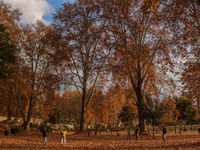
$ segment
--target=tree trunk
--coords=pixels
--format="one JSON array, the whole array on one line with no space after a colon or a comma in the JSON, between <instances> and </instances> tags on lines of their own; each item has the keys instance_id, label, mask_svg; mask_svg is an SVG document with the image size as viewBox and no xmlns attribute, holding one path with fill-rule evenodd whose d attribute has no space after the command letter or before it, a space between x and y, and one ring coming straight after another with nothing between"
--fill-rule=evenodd
<instances>
[{"instance_id":1,"label":"tree trunk","mask_svg":"<svg viewBox=\"0 0 200 150\"><path fill-rule=\"evenodd\" d=\"M8 109L8 113L7 120L11 120L12 114L12 112L9 105Z\"/></svg>"},{"instance_id":2,"label":"tree trunk","mask_svg":"<svg viewBox=\"0 0 200 150\"><path fill-rule=\"evenodd\" d=\"M145 121L144 117L143 117L139 115L139 126L140 132L144 132L145 130Z\"/></svg>"},{"instance_id":3,"label":"tree trunk","mask_svg":"<svg viewBox=\"0 0 200 150\"><path fill-rule=\"evenodd\" d=\"M86 105L84 105L83 107L82 105L81 118L80 127L80 131L82 131L86 130Z\"/></svg>"},{"instance_id":4,"label":"tree trunk","mask_svg":"<svg viewBox=\"0 0 200 150\"><path fill-rule=\"evenodd\" d=\"M29 131L29 126L30 122L26 120L25 122L24 120L24 129L25 131Z\"/></svg>"},{"instance_id":5,"label":"tree trunk","mask_svg":"<svg viewBox=\"0 0 200 150\"><path fill-rule=\"evenodd\" d=\"M144 107L142 106L144 106L142 97L140 92L138 93L136 94L138 94L137 97L138 103L138 107L139 121L139 126L140 132L144 132L145 130L145 124L146 126L144 115Z\"/></svg>"},{"instance_id":6,"label":"tree trunk","mask_svg":"<svg viewBox=\"0 0 200 150\"><path fill-rule=\"evenodd\" d=\"M68 113L69 122L69 124L71 120L70 115L71 117L71 113L70 108L68 112L69 114Z\"/></svg>"},{"instance_id":7,"label":"tree trunk","mask_svg":"<svg viewBox=\"0 0 200 150\"><path fill-rule=\"evenodd\" d=\"M153 127L153 139L155 139L154 130L154 123L152 123Z\"/></svg>"},{"instance_id":8,"label":"tree trunk","mask_svg":"<svg viewBox=\"0 0 200 150\"><path fill-rule=\"evenodd\" d=\"M81 116L80 127L80 131L82 131L86 130L86 106L87 108L86 103L86 89L85 91L86 87L86 85L83 91L82 103Z\"/></svg>"},{"instance_id":9,"label":"tree trunk","mask_svg":"<svg viewBox=\"0 0 200 150\"><path fill-rule=\"evenodd\" d=\"M81 116L80 127L80 131L82 131L86 130L86 114L87 110L86 112L87 107L86 102L86 88L87 90L86 86L87 88L86 84L87 82L85 74L84 77L85 80L83 84L83 90L82 101Z\"/></svg>"}]
</instances>

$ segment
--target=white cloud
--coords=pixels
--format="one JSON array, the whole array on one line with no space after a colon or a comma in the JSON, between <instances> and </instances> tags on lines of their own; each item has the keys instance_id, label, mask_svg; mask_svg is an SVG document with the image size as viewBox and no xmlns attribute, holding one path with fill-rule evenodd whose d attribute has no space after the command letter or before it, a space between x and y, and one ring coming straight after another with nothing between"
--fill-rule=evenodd
<instances>
[{"instance_id":1,"label":"white cloud","mask_svg":"<svg viewBox=\"0 0 200 150\"><path fill-rule=\"evenodd\" d=\"M42 20L43 16L47 15L51 15L51 14L54 10L54 6L49 4L47 1L48 0L4 0L5 3L9 3L11 4L13 8L18 8L20 9L22 13L21 20L22 23L34 23L37 19Z\"/></svg>"}]
</instances>

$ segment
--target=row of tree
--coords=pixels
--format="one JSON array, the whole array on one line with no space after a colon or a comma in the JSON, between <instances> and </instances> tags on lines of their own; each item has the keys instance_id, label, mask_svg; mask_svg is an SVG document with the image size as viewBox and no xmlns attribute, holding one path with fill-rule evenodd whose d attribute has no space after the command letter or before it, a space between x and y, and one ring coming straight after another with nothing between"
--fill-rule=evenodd
<instances>
[{"instance_id":1,"label":"row of tree","mask_svg":"<svg viewBox=\"0 0 200 150\"><path fill-rule=\"evenodd\" d=\"M9 35L9 44L15 48L15 53L16 59L14 64L10 64L9 68L13 70L12 75L6 80L1 82L1 100L3 104L2 112L7 109L8 114L12 112L23 117L25 129L28 129L31 117L39 115L44 117L48 116L48 112L54 107L60 106L65 114L64 117L68 114L70 119L71 113L74 113L77 119L80 111L80 131L86 129L86 118L93 118L89 116L93 113L96 117L100 108L109 109L113 107L114 112L119 112L121 108L121 101L124 103L128 100L136 106L139 120L140 131L144 131L146 115L145 111L148 101L147 95L158 97L168 104L173 105L167 98L173 95L176 85L167 73L174 72L177 63L177 59L186 60L181 62L184 69L181 70L182 76L181 80L185 82L186 96L191 99L197 99L197 105L199 110L199 97L198 90L192 90L192 88L198 89L199 53L199 36L200 32L199 11L200 7L197 0L170 0L126 0L79 0L73 3L65 3L54 15L52 24L46 26L41 20L33 24L20 24L19 19L21 14L19 10L12 9L10 5L0 2L0 11L1 15L0 19L2 26ZM69 87L74 86L77 92L66 92L63 97L59 97L60 84ZM116 94L111 88L119 86L123 92ZM105 111L100 117L107 118L110 114ZM195 95L187 95L189 90L195 91ZM70 97L75 93L76 101ZM3 43L3 50L9 51L4 48L7 43ZM69 106L73 106L74 112ZM4 64L10 63L5 61Z\"/></svg>"}]
</instances>

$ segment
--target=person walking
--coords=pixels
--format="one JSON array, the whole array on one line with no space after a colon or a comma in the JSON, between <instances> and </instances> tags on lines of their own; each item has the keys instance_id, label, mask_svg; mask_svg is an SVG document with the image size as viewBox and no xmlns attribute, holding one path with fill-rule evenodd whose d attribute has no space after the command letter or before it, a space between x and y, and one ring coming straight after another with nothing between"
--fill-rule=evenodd
<instances>
[{"instance_id":1,"label":"person walking","mask_svg":"<svg viewBox=\"0 0 200 150\"><path fill-rule=\"evenodd\" d=\"M67 132L65 128L61 133L61 144L63 144L63 141L65 145L66 143L66 136Z\"/></svg>"},{"instance_id":2,"label":"person walking","mask_svg":"<svg viewBox=\"0 0 200 150\"><path fill-rule=\"evenodd\" d=\"M198 126L198 132L199 130L198 135L200 132L200 126Z\"/></svg>"},{"instance_id":3,"label":"person walking","mask_svg":"<svg viewBox=\"0 0 200 150\"><path fill-rule=\"evenodd\" d=\"M163 136L162 134L164 142L166 141L166 135L167 131L165 127L163 126L162 125L163 131Z\"/></svg>"},{"instance_id":4,"label":"person walking","mask_svg":"<svg viewBox=\"0 0 200 150\"><path fill-rule=\"evenodd\" d=\"M177 132L177 127L175 127L175 135Z\"/></svg>"},{"instance_id":5,"label":"person walking","mask_svg":"<svg viewBox=\"0 0 200 150\"><path fill-rule=\"evenodd\" d=\"M138 127L135 131L136 141L140 140L139 139L139 132Z\"/></svg>"},{"instance_id":6,"label":"person walking","mask_svg":"<svg viewBox=\"0 0 200 150\"><path fill-rule=\"evenodd\" d=\"M90 136L90 132L89 128L87 129L88 135L89 136Z\"/></svg>"},{"instance_id":7,"label":"person walking","mask_svg":"<svg viewBox=\"0 0 200 150\"><path fill-rule=\"evenodd\" d=\"M43 139L44 137L43 145L47 145L46 130L46 128L44 128L43 131Z\"/></svg>"},{"instance_id":8,"label":"person walking","mask_svg":"<svg viewBox=\"0 0 200 150\"><path fill-rule=\"evenodd\" d=\"M131 129L129 128L128 132L129 138L131 138L130 133L131 135Z\"/></svg>"}]
</instances>

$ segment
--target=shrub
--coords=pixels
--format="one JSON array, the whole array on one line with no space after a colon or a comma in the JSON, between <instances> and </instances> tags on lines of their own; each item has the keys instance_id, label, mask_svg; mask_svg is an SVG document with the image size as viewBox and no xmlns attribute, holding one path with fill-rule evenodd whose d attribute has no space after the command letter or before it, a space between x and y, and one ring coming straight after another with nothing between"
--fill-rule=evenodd
<instances>
[{"instance_id":1,"label":"shrub","mask_svg":"<svg viewBox=\"0 0 200 150\"><path fill-rule=\"evenodd\" d=\"M16 133L20 132L19 128L11 128L10 131L12 135L13 133L14 137Z\"/></svg>"},{"instance_id":2,"label":"shrub","mask_svg":"<svg viewBox=\"0 0 200 150\"><path fill-rule=\"evenodd\" d=\"M102 125L102 129L105 129L105 125Z\"/></svg>"},{"instance_id":3,"label":"shrub","mask_svg":"<svg viewBox=\"0 0 200 150\"><path fill-rule=\"evenodd\" d=\"M4 134L6 137L9 133L9 131L5 130L4 133Z\"/></svg>"},{"instance_id":4,"label":"shrub","mask_svg":"<svg viewBox=\"0 0 200 150\"><path fill-rule=\"evenodd\" d=\"M171 131L174 131L174 129L175 128L171 127Z\"/></svg>"},{"instance_id":5,"label":"shrub","mask_svg":"<svg viewBox=\"0 0 200 150\"><path fill-rule=\"evenodd\" d=\"M29 127L33 127L33 123L31 122L29 126Z\"/></svg>"},{"instance_id":6,"label":"shrub","mask_svg":"<svg viewBox=\"0 0 200 150\"><path fill-rule=\"evenodd\" d=\"M45 128L47 132L52 132L53 129L49 126L47 126L47 122L43 122L43 124L42 122L38 128L40 131L41 132L43 132L44 128Z\"/></svg>"}]
</instances>

